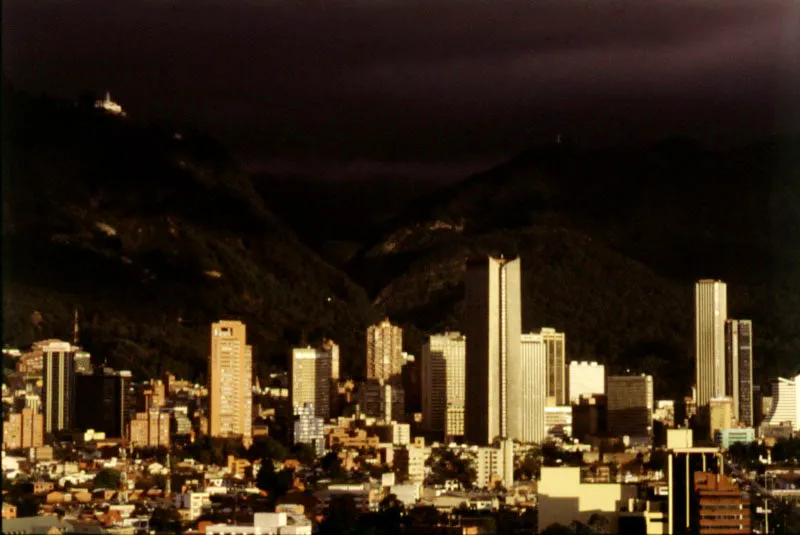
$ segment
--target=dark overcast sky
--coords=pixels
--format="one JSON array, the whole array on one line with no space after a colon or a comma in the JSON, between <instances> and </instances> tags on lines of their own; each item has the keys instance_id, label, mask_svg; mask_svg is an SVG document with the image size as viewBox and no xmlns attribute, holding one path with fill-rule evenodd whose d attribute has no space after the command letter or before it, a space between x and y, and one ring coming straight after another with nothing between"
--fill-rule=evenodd
<instances>
[{"instance_id":1,"label":"dark overcast sky","mask_svg":"<svg viewBox=\"0 0 800 535\"><path fill-rule=\"evenodd\" d=\"M585 143L609 144L684 134L715 142L734 143L765 134L788 131L800 122L800 3L796 0L596 0L514 1L492 0L372 0L368 1L168 0L6 0L3 4L3 73L23 89L73 97L84 89L107 90L134 115L193 122L228 144L248 165L277 170L300 169L323 174L358 174L388 170L401 174L452 176L502 160L528 146L562 133Z\"/></svg>"}]
</instances>

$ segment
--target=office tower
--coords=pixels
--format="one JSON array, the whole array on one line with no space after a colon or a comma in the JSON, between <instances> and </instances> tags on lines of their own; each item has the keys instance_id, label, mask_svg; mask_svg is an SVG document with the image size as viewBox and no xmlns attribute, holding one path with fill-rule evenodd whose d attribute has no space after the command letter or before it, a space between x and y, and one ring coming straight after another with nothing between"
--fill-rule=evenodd
<instances>
[{"instance_id":1,"label":"office tower","mask_svg":"<svg viewBox=\"0 0 800 535\"><path fill-rule=\"evenodd\" d=\"M317 417L327 420L330 416L331 357L330 353L309 347L304 348L294 348L292 352L291 377L291 399L293 407L302 407L307 404L312 404Z\"/></svg>"},{"instance_id":2,"label":"office tower","mask_svg":"<svg viewBox=\"0 0 800 535\"><path fill-rule=\"evenodd\" d=\"M405 397L405 414L412 415L422 412L421 368L422 364L421 359L415 359L406 359L401 371L401 382ZM462 406L462 418L463 416L463 404Z\"/></svg>"},{"instance_id":3,"label":"office tower","mask_svg":"<svg viewBox=\"0 0 800 535\"><path fill-rule=\"evenodd\" d=\"M640 438L650 437L652 431L653 399L653 376L643 374L628 376L609 376L607 385L608 421L608 430L610 434L620 437L625 436Z\"/></svg>"},{"instance_id":4,"label":"office tower","mask_svg":"<svg viewBox=\"0 0 800 535\"><path fill-rule=\"evenodd\" d=\"M380 323L369 327L367 331L367 379L394 380L400 376L403 363L402 348L402 329L391 324L387 318Z\"/></svg>"},{"instance_id":5,"label":"office tower","mask_svg":"<svg viewBox=\"0 0 800 535\"><path fill-rule=\"evenodd\" d=\"M108 438L124 437L125 413L125 392L126 384L125 377L108 368L96 370L93 375L76 375L76 427L84 431L91 429L105 433Z\"/></svg>"},{"instance_id":6,"label":"office tower","mask_svg":"<svg viewBox=\"0 0 800 535\"><path fill-rule=\"evenodd\" d=\"M725 324L726 370L726 395L732 398L734 403L733 407L735 419L745 426L753 426L754 419L753 412L752 357L752 322L748 320L742 320L728 319Z\"/></svg>"},{"instance_id":7,"label":"office tower","mask_svg":"<svg viewBox=\"0 0 800 535\"><path fill-rule=\"evenodd\" d=\"M294 444L310 444L314 449L317 456L323 456L325 451L324 432L324 422L323 418L315 416L316 410L312 403L304 403L306 404L294 406L293 410L295 418L294 427Z\"/></svg>"},{"instance_id":8,"label":"office tower","mask_svg":"<svg viewBox=\"0 0 800 535\"><path fill-rule=\"evenodd\" d=\"M55 340L51 340L40 345L43 356L43 386L44 424L46 433L51 433L59 430L72 428L74 424L75 401L74 396L75 383L74 356L76 348L69 343Z\"/></svg>"},{"instance_id":9,"label":"office tower","mask_svg":"<svg viewBox=\"0 0 800 535\"><path fill-rule=\"evenodd\" d=\"M522 434L520 403L522 391L521 372L521 298L520 259L488 258L469 260L466 267L465 289L466 369L465 437L470 444L487 445L497 438L519 439Z\"/></svg>"},{"instance_id":10,"label":"office tower","mask_svg":"<svg viewBox=\"0 0 800 535\"><path fill-rule=\"evenodd\" d=\"M595 362L585 362L571 361L568 370L568 393L570 403L574 403L579 401L581 397L590 397L593 395L601 395L605 394L605 366Z\"/></svg>"},{"instance_id":11,"label":"office tower","mask_svg":"<svg viewBox=\"0 0 800 535\"><path fill-rule=\"evenodd\" d=\"M211 357L209 363L209 431L211 437L241 437L246 445L252 441L252 347L246 344L246 326L238 321L223 321L211 324Z\"/></svg>"},{"instance_id":12,"label":"office tower","mask_svg":"<svg viewBox=\"0 0 800 535\"><path fill-rule=\"evenodd\" d=\"M405 404L405 398L403 389L399 384L377 379L370 379L360 385L359 394L359 407L365 416L379 419L385 422L398 421L402 422L405 418L404 410Z\"/></svg>"},{"instance_id":13,"label":"office tower","mask_svg":"<svg viewBox=\"0 0 800 535\"><path fill-rule=\"evenodd\" d=\"M587 437L597 437L607 432L607 396L594 394L596 395L584 396L572 404L572 436L582 442L586 442Z\"/></svg>"},{"instance_id":14,"label":"office tower","mask_svg":"<svg viewBox=\"0 0 800 535\"><path fill-rule=\"evenodd\" d=\"M466 338L458 332L448 333L430 336L429 341L423 346L421 383L423 422L426 429L444 434L445 438L464 436L464 401L466 364L465 360L466 350Z\"/></svg>"},{"instance_id":15,"label":"office tower","mask_svg":"<svg viewBox=\"0 0 800 535\"><path fill-rule=\"evenodd\" d=\"M162 408L166 406L167 396L167 388L164 382L159 379L150 379L145 385L144 389L142 392L142 402L141 407L144 412L152 408Z\"/></svg>"},{"instance_id":16,"label":"office tower","mask_svg":"<svg viewBox=\"0 0 800 535\"><path fill-rule=\"evenodd\" d=\"M128 431L127 435L129 443L132 447L170 447L170 414L166 412L162 412L158 409L154 408L147 411L136 414L135 418L128 423Z\"/></svg>"},{"instance_id":17,"label":"office tower","mask_svg":"<svg viewBox=\"0 0 800 535\"><path fill-rule=\"evenodd\" d=\"M322 344L322 350L330 354L331 368L330 377L334 380L338 380L340 377L340 347L332 340L324 338Z\"/></svg>"},{"instance_id":18,"label":"office tower","mask_svg":"<svg viewBox=\"0 0 800 535\"><path fill-rule=\"evenodd\" d=\"M772 381L772 404L768 414L762 424L763 426L778 427L784 425L790 426L793 431L800 430L800 374L791 379L779 378Z\"/></svg>"},{"instance_id":19,"label":"office tower","mask_svg":"<svg viewBox=\"0 0 800 535\"><path fill-rule=\"evenodd\" d=\"M552 328L545 327L540 330L547 347L547 371L548 375L547 382L547 402L548 406L562 406L567 405L567 387L566 372L565 349L565 333L558 332Z\"/></svg>"},{"instance_id":20,"label":"office tower","mask_svg":"<svg viewBox=\"0 0 800 535\"><path fill-rule=\"evenodd\" d=\"M522 412L521 427L522 433L518 439L523 442L530 442L541 443L546 437L545 415L547 370L547 347L542 334L522 334L520 338L521 344L520 356L521 360L521 380L522 384L521 403L518 409Z\"/></svg>"},{"instance_id":21,"label":"office tower","mask_svg":"<svg viewBox=\"0 0 800 535\"><path fill-rule=\"evenodd\" d=\"M725 355L725 322L727 318L727 301L726 284L720 281L706 279L695 283L695 350L697 395L695 400L699 412L707 411L710 398L724 396L726 392Z\"/></svg>"}]
</instances>

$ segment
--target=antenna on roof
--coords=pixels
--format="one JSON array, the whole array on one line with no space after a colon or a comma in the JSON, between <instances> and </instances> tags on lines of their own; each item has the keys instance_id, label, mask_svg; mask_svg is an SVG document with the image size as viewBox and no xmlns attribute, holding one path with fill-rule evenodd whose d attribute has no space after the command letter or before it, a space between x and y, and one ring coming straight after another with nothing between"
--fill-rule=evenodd
<instances>
[{"instance_id":1,"label":"antenna on roof","mask_svg":"<svg viewBox=\"0 0 800 535\"><path fill-rule=\"evenodd\" d=\"M79 337L79 319L77 305L74 309L74 315L73 338L73 345L77 345Z\"/></svg>"}]
</instances>

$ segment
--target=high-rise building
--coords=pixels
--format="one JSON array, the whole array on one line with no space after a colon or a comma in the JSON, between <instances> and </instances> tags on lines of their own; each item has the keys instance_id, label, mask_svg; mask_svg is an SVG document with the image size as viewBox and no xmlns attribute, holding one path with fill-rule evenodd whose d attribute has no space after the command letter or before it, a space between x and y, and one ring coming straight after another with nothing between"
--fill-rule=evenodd
<instances>
[{"instance_id":1,"label":"high-rise building","mask_svg":"<svg viewBox=\"0 0 800 535\"><path fill-rule=\"evenodd\" d=\"M246 326L238 321L223 321L211 324L211 357L209 363L209 432L211 437L241 437L246 444L251 443L252 436L252 347L246 344Z\"/></svg>"},{"instance_id":2,"label":"high-rise building","mask_svg":"<svg viewBox=\"0 0 800 535\"><path fill-rule=\"evenodd\" d=\"M125 376L107 369L97 369L93 375L76 375L76 427L84 431L91 429L105 433L107 437L112 438L124 437L125 426L125 393L126 385Z\"/></svg>"},{"instance_id":3,"label":"high-rise building","mask_svg":"<svg viewBox=\"0 0 800 535\"><path fill-rule=\"evenodd\" d=\"M540 443L546 438L545 411L546 403L547 361L547 346L541 334L522 334L520 338L521 344L520 356L521 360L521 378L522 384L521 403L518 408L522 413L520 441Z\"/></svg>"},{"instance_id":4,"label":"high-rise building","mask_svg":"<svg viewBox=\"0 0 800 535\"><path fill-rule=\"evenodd\" d=\"M331 366L331 371L330 376L334 381L340 379L340 347L332 340L325 338L322 343L322 350L330 354Z\"/></svg>"},{"instance_id":5,"label":"high-rise building","mask_svg":"<svg viewBox=\"0 0 800 535\"><path fill-rule=\"evenodd\" d=\"M370 379L360 385L358 399L360 409L365 416L379 419L385 422L402 421L406 418L404 412L405 404L405 398L402 386L394 382L375 379Z\"/></svg>"},{"instance_id":6,"label":"high-rise building","mask_svg":"<svg viewBox=\"0 0 800 535\"><path fill-rule=\"evenodd\" d=\"M725 324L726 362L726 395L732 398L734 403L733 407L735 419L745 426L754 426L752 366L752 322L748 320L742 320L728 319Z\"/></svg>"},{"instance_id":7,"label":"high-rise building","mask_svg":"<svg viewBox=\"0 0 800 535\"><path fill-rule=\"evenodd\" d=\"M654 400L653 395L653 376L643 374L642 375L620 376L609 376L607 386L607 420L609 433L617 437L625 436L641 438L652 436L652 429Z\"/></svg>"},{"instance_id":8,"label":"high-rise building","mask_svg":"<svg viewBox=\"0 0 800 535\"><path fill-rule=\"evenodd\" d=\"M77 348L68 342L51 340L39 344L43 357L43 408L45 433L51 433L59 430L72 428L74 424L75 404L75 382L74 355Z\"/></svg>"},{"instance_id":9,"label":"high-rise building","mask_svg":"<svg viewBox=\"0 0 800 535\"><path fill-rule=\"evenodd\" d=\"M29 408L24 408L21 412L8 415L8 420L3 423L3 444L7 449L32 448L40 447L44 445L44 422L43 415Z\"/></svg>"},{"instance_id":10,"label":"high-rise building","mask_svg":"<svg viewBox=\"0 0 800 535\"><path fill-rule=\"evenodd\" d=\"M318 456L324 455L325 448L324 433L324 420L316 415L316 410L312 403L306 403L302 405L295 405L293 408L295 418L294 425L294 444L308 444L312 446Z\"/></svg>"},{"instance_id":11,"label":"high-rise building","mask_svg":"<svg viewBox=\"0 0 800 535\"><path fill-rule=\"evenodd\" d=\"M83 351L77 351L74 356L75 366L75 370L76 374L92 374L92 368L91 357L90 353Z\"/></svg>"},{"instance_id":12,"label":"high-rise building","mask_svg":"<svg viewBox=\"0 0 800 535\"><path fill-rule=\"evenodd\" d=\"M467 442L478 445L488 445L498 438L519 439L522 435L522 413L518 409L521 403L522 387L521 358L521 292L520 261L489 257L467 261L465 287L466 366L465 435Z\"/></svg>"},{"instance_id":13,"label":"high-rise building","mask_svg":"<svg viewBox=\"0 0 800 535\"><path fill-rule=\"evenodd\" d=\"M466 365L465 359L466 351L466 339L462 334L455 332L429 336L429 341L423 346L421 383L423 422L426 429L443 433L446 438L464 436L464 401Z\"/></svg>"},{"instance_id":14,"label":"high-rise building","mask_svg":"<svg viewBox=\"0 0 800 535\"><path fill-rule=\"evenodd\" d=\"M547 347L547 405L551 407L568 405L567 400L567 388L566 369L565 350L566 340L565 333L559 332L552 328L546 327L541 329L541 334Z\"/></svg>"},{"instance_id":15,"label":"high-rise building","mask_svg":"<svg viewBox=\"0 0 800 535\"><path fill-rule=\"evenodd\" d=\"M369 327L367 331L367 379L398 380L403 366L402 335L402 329L391 324L387 318L380 323Z\"/></svg>"},{"instance_id":16,"label":"high-rise building","mask_svg":"<svg viewBox=\"0 0 800 535\"><path fill-rule=\"evenodd\" d=\"M148 411L136 414L135 418L128 423L128 431L127 436L129 442L132 447L170 447L170 414L167 412L163 412L155 408L148 410Z\"/></svg>"},{"instance_id":17,"label":"high-rise building","mask_svg":"<svg viewBox=\"0 0 800 535\"><path fill-rule=\"evenodd\" d=\"M331 359L331 353L307 346L306 348L293 348L292 353L291 376L291 398L293 407L302 407L308 404L313 404L316 416L327 420L330 416Z\"/></svg>"},{"instance_id":18,"label":"high-rise building","mask_svg":"<svg viewBox=\"0 0 800 535\"><path fill-rule=\"evenodd\" d=\"M727 319L727 295L726 284L720 281L706 279L698 281L695 285L695 351L697 395L696 400L698 411L707 413L710 398L725 396L726 391L725 352L725 323Z\"/></svg>"},{"instance_id":19,"label":"high-rise building","mask_svg":"<svg viewBox=\"0 0 800 535\"><path fill-rule=\"evenodd\" d=\"M585 362L571 361L568 369L569 399L570 403L578 402L582 396L588 398L594 395L601 395L605 394L605 369L604 365L593 362Z\"/></svg>"},{"instance_id":20,"label":"high-rise building","mask_svg":"<svg viewBox=\"0 0 800 535\"><path fill-rule=\"evenodd\" d=\"M777 427L785 424L791 426L791 430L800 430L800 374L791 379L779 378L772 382L772 403L767 416L761 425Z\"/></svg>"}]
</instances>

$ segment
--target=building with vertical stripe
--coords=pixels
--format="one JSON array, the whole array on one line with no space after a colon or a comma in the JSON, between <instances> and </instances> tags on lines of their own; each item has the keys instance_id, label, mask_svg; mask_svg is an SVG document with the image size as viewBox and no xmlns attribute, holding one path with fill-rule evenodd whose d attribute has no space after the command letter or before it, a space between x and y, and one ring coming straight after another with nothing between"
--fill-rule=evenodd
<instances>
[{"instance_id":1,"label":"building with vertical stripe","mask_svg":"<svg viewBox=\"0 0 800 535\"><path fill-rule=\"evenodd\" d=\"M252 437L252 347L246 343L246 326L241 322L224 320L211 325L211 355L209 363L209 434L213 437L241 437L245 444L251 444Z\"/></svg>"},{"instance_id":2,"label":"building with vertical stripe","mask_svg":"<svg viewBox=\"0 0 800 535\"><path fill-rule=\"evenodd\" d=\"M67 342L55 340L37 343L37 348L42 351L43 365L43 405L44 427L45 434L74 427L75 421L75 368L74 355L78 348Z\"/></svg>"},{"instance_id":3,"label":"building with vertical stripe","mask_svg":"<svg viewBox=\"0 0 800 535\"><path fill-rule=\"evenodd\" d=\"M699 412L707 412L709 403L712 398L725 396L726 390L725 344L725 323L727 319L727 291L725 283L717 280L704 279L695 283L695 326L694 330L697 397L695 401Z\"/></svg>"}]
</instances>

